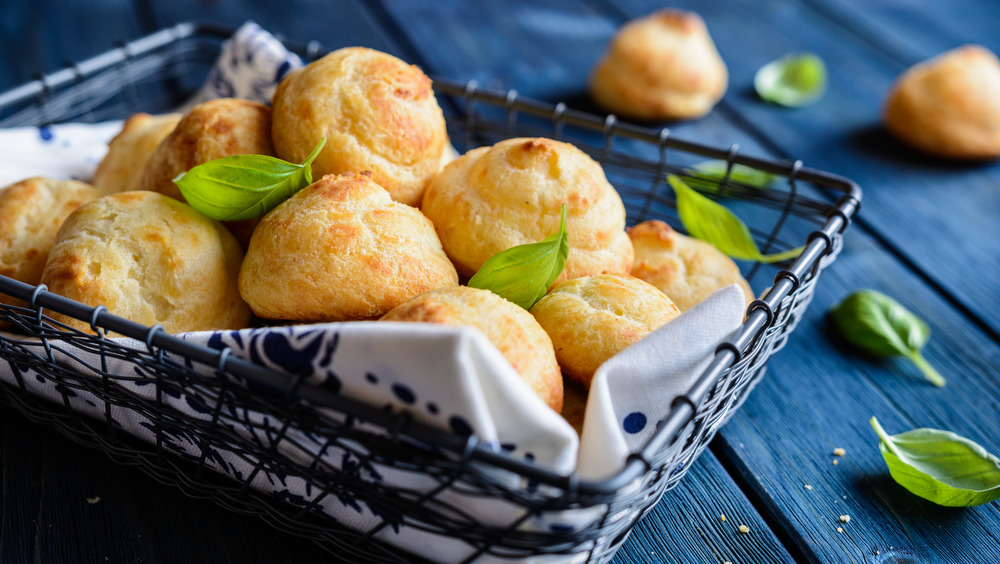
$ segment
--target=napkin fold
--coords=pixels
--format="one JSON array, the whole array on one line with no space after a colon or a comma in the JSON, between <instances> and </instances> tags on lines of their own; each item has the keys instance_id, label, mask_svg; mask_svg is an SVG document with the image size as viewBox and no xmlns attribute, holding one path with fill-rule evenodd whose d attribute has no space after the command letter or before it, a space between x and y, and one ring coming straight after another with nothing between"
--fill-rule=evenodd
<instances>
[{"instance_id":1,"label":"napkin fold","mask_svg":"<svg viewBox=\"0 0 1000 564\"><path fill-rule=\"evenodd\" d=\"M745 306L742 290L733 285L722 290L603 364L592 382L581 438L534 394L494 346L478 330L408 323L358 322L181 334L182 338L215 348L230 347L234 354L283 372L306 375L309 382L386 409L409 412L418 420L458 433L474 431L482 442L566 475L575 470L586 480L609 477L622 467L628 454L640 448L677 395L684 394L709 363L717 345L741 325ZM0 187L31 176L88 180L122 122L0 130ZM214 97L234 95L268 102L275 85L287 72L303 63L252 21L228 40L207 83L185 107ZM400 524L378 530L376 537L437 561L461 560L471 553L469 545ZM382 522L378 511L341 496L325 496L319 506L345 525L365 532ZM506 502L448 492L449 499L485 523L516 523L522 510ZM264 471L254 479L252 486L296 503L310 503L318 493L300 476L273 476ZM324 438L297 431L293 440L278 444L282 455L307 465L318 456L334 467L344 462L343 452L321 453ZM21 366L0 362L0 379L10 384L25 383L28 391L61 403L64 395L55 383ZM156 377L129 363L111 359L109 373L140 377L116 383L140 396L154 400ZM163 440L145 415L117 406L111 416L123 430L148 441ZM204 458L214 470L237 479L247 476L255 461L218 449ZM185 418L206 419L197 387L183 387L165 401ZM528 520L524 527L580 527L596 518L587 508ZM56 349L57 360L79 367L81 373L99 376L80 362L101 366L100 357L61 342ZM260 431L267 418L248 410L240 416L254 425L233 424L233 431L266 444L274 434ZM406 489L431 487L416 476L380 467L370 476ZM205 454L201 443L180 435L166 439L164 447L182 456L199 457ZM72 409L104 419L103 402L83 391L70 399ZM122 338L124 346L145 350L146 344ZM548 562L576 558L572 556L534 560Z\"/></svg>"}]
</instances>

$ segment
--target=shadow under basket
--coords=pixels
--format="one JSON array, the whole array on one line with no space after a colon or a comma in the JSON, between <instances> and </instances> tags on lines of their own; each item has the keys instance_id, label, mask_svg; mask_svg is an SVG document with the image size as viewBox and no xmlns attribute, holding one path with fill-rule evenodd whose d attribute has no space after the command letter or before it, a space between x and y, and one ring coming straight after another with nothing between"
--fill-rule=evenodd
<instances>
[{"instance_id":1,"label":"shadow under basket","mask_svg":"<svg viewBox=\"0 0 1000 564\"><path fill-rule=\"evenodd\" d=\"M810 301L820 273L838 256L843 234L860 203L861 190L847 179L804 167L801 162L779 162L741 155L737 147L716 148L672 138L669 130L641 127L504 92L432 77L452 141L460 152L512 137L548 137L571 142L599 161L627 207L628 225L655 218L680 227L668 174L677 174L710 198L721 200L746 222L764 254L805 245L797 260L771 265L740 262L744 276L764 295L749 306L744 323L730 341L720 344L711 363L688 392L665 407L655 434L615 476L596 482L558 473L480 442L475 435L461 435L415 422L408 414L387 412L241 358L169 335L160 327L147 327L1 276L0 293L22 300L24 307L0 305L0 320L14 330L0 333L0 356L12 367L13 379L0 387L0 399L34 421L49 424L78 443L101 449L117 462L132 465L196 498L210 498L233 511L259 515L280 530L311 539L339 557L374 562L414 561L414 556L379 539L390 530L406 527L462 542L465 560L572 554L572 561L608 562L634 524L677 482L762 376L767 360L785 343ZM180 105L202 84L231 29L182 23L0 94L0 127L121 119L134 112L165 112ZM324 499L365 508L377 517L375 525L358 532L319 509ZM466 498L497 500L515 516L501 525L484 523L460 504ZM272 495L253 486L264 477L298 480L314 493L309 499ZM767 189L741 183L729 173L738 165L773 174L776 179ZM567 511L590 512L592 519L577 527L538 527L545 517ZM52 320L42 310L52 310L89 323L98 335L81 333ZM406 488L378 478L388 471L421 476L425 488ZM692 166L708 159L722 159L726 173L720 179L698 176ZM324 449L295 458L283 455L304 435L320 442ZM201 406L200 417L188 417L171 403L180 393ZM120 420L124 415L142 420L146 435L139 439L122 430ZM316 42L289 46L310 61L325 53ZM220 453L246 470L233 477L218 473ZM139 349L122 346L105 336L112 331L141 342ZM149 386L144 394L134 391L139 373ZM128 377L108 367L134 366ZM80 350L99 360L80 363ZM331 451L341 463L330 465Z\"/></svg>"}]
</instances>

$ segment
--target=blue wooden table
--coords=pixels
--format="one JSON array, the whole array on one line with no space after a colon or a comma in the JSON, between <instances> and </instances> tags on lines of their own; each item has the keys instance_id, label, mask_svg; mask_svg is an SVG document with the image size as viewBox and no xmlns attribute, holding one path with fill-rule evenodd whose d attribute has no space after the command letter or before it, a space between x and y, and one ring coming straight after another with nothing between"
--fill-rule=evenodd
<instances>
[{"instance_id":1,"label":"blue wooden table","mask_svg":"<svg viewBox=\"0 0 1000 564\"><path fill-rule=\"evenodd\" d=\"M851 177L866 190L862 213L848 234L842 255L821 281L814 302L785 349L775 356L764 379L687 475L637 527L616 558L623 562L956 562L1000 562L1000 502L963 510L939 507L911 495L890 479L868 421L874 414L892 434L920 426L952 430L1000 453L1000 163L957 164L930 158L901 147L880 126L880 108L890 83L908 66L964 43L979 43L1000 53L1000 3L987 0L900 2L896 0L775 0L763 2L677 0L670 5L700 12L730 70L730 87L722 103L704 119L671 125L675 136L725 146L738 142L744 152L760 156L802 159L808 166ZM319 40L326 48L363 45L390 52L435 74L516 90L527 96L587 106L585 78L616 29L624 22L664 6L650 0L557 0L552 2L439 0L434 2L289 0L281 3L177 0L170 2L13 0L0 3L0 90L160 27L188 19L236 25L250 18L286 38ZM11 413L0 415L0 466L3 472L0 559L4 562L252 562L337 561L312 543L276 531L255 517L237 515L209 503L192 499ZM934 334L924 353L949 381L943 390L930 386L907 362L875 360L855 352L833 334L824 315L840 298L859 288L874 288L894 297L929 322ZM761 102L752 91L752 77L759 66L786 53L807 50L819 54L829 66L829 91L816 105L792 111Z\"/></svg>"}]
</instances>

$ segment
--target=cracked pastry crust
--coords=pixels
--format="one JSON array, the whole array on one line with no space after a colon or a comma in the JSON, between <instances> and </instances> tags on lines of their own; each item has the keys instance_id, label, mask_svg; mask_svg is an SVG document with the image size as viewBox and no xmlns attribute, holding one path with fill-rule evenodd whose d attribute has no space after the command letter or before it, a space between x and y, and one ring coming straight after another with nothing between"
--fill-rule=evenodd
<instances>
[{"instance_id":1,"label":"cracked pastry crust","mask_svg":"<svg viewBox=\"0 0 1000 564\"><path fill-rule=\"evenodd\" d=\"M613 356L680 314L679 309L666 295L654 286L628 274L603 274L568 280L557 285L531 308L531 313L552 340L558 362L567 376L587 387L600 365Z\"/></svg>"},{"instance_id":2,"label":"cracked pastry crust","mask_svg":"<svg viewBox=\"0 0 1000 564\"><path fill-rule=\"evenodd\" d=\"M573 145L545 138L514 138L486 147L475 149L456 159L432 180L424 196L421 208L434 224L446 251L462 276L471 277L490 257L513 246L538 242L559 230L561 204L567 205L567 230L570 250L561 280L605 272L629 273L633 258L632 245L625 231L625 208L619 195L607 180L600 165Z\"/></svg>"},{"instance_id":3,"label":"cracked pastry crust","mask_svg":"<svg viewBox=\"0 0 1000 564\"><path fill-rule=\"evenodd\" d=\"M428 181L450 156L445 120L433 92L431 80L417 67L388 54L366 48L352 47L337 50L310 64L289 74L278 86L273 97L273 141L279 158L301 163L325 135L326 144L313 163L314 179L329 174L370 171L374 181L388 191L395 201L417 206Z\"/></svg>"},{"instance_id":4,"label":"cracked pastry crust","mask_svg":"<svg viewBox=\"0 0 1000 564\"><path fill-rule=\"evenodd\" d=\"M375 319L416 295L434 289L458 285L458 275L445 253L430 221L416 208L397 202L366 173L325 176L292 196L263 217L252 237L241 269L239 281L240 292L258 316L270 319L305 321L338 321Z\"/></svg>"},{"instance_id":5,"label":"cracked pastry crust","mask_svg":"<svg viewBox=\"0 0 1000 564\"><path fill-rule=\"evenodd\" d=\"M65 219L78 207L99 197L100 193L96 188L83 182L36 177L15 183L0 190L0 274L27 284L37 285L40 281L43 270L58 231ZM0 303L22 306L27 304L1 293Z\"/></svg>"},{"instance_id":6,"label":"cracked pastry crust","mask_svg":"<svg viewBox=\"0 0 1000 564\"><path fill-rule=\"evenodd\" d=\"M659 288L681 309L685 312L720 288L736 283L743 289L748 305L754 298L752 290L733 260L709 243L678 233L663 221L652 220L629 227L628 232L634 245L636 258L631 274Z\"/></svg>"},{"instance_id":7,"label":"cracked pastry crust","mask_svg":"<svg viewBox=\"0 0 1000 564\"><path fill-rule=\"evenodd\" d=\"M68 217L60 229L41 278L50 291L92 306L105 305L112 314L149 326L160 324L170 333L200 330L240 329L247 326L251 316L249 306L240 298L237 288L237 277L243 254L234 236L220 223L204 216L186 204L160 194L147 191L130 191L103 197L80 207ZM92 331L88 322L53 314L56 319L84 331Z\"/></svg>"},{"instance_id":8,"label":"cracked pastry crust","mask_svg":"<svg viewBox=\"0 0 1000 564\"><path fill-rule=\"evenodd\" d=\"M394 308L380 319L386 321L424 322L456 326L466 326L478 328L491 341L542 400L558 413L562 408L564 391L562 377L549 336L529 313L519 306L489 291L463 286L450 287L421 294Z\"/></svg>"}]
</instances>

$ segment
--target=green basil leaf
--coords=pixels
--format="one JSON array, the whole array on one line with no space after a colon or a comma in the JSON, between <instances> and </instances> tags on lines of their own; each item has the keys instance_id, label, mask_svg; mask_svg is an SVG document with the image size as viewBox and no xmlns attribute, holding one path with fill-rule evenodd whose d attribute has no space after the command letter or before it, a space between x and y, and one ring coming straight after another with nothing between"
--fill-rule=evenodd
<instances>
[{"instance_id":1,"label":"green basil leaf","mask_svg":"<svg viewBox=\"0 0 1000 564\"><path fill-rule=\"evenodd\" d=\"M760 189L768 189L775 182L777 175L735 163L731 168L726 160L711 160L696 164L693 168L691 176L687 179L687 184L698 191L706 193L713 193L719 190L722 182L735 183ZM726 186L722 186L722 195L728 195L730 191Z\"/></svg>"},{"instance_id":2,"label":"green basil leaf","mask_svg":"<svg viewBox=\"0 0 1000 564\"><path fill-rule=\"evenodd\" d=\"M311 164L327 141L324 136L302 164L294 164L271 156L261 155L233 155L203 163L178 176L174 181L187 201L192 207L211 218L226 221L243 220L262 216L292 195L312 183Z\"/></svg>"},{"instance_id":3,"label":"green basil leaf","mask_svg":"<svg viewBox=\"0 0 1000 564\"><path fill-rule=\"evenodd\" d=\"M675 175L670 175L667 180L675 190L679 217L685 228L692 236L712 244L722 252L736 259L757 261L766 263L777 262L792 259L801 253L802 247L779 253L763 255L755 243L747 226L728 209L697 192Z\"/></svg>"},{"instance_id":4,"label":"green basil leaf","mask_svg":"<svg viewBox=\"0 0 1000 564\"><path fill-rule=\"evenodd\" d=\"M826 67L819 57L810 53L791 54L766 64L757 71L754 78L754 87L760 97L766 101L789 107L800 107L808 105L819 99L826 90Z\"/></svg>"},{"instance_id":5,"label":"green basil leaf","mask_svg":"<svg viewBox=\"0 0 1000 564\"><path fill-rule=\"evenodd\" d=\"M527 310L544 295L562 272L569 252L568 235L566 229L566 205L562 205L559 231L536 243L520 245L505 250L489 258L469 281L467 286L489 290Z\"/></svg>"},{"instance_id":6,"label":"green basil leaf","mask_svg":"<svg viewBox=\"0 0 1000 564\"><path fill-rule=\"evenodd\" d=\"M880 440L880 450L894 480L912 493L939 505L953 507L965 507L979 505L1000 499L1000 460L975 442L948 431L924 428L917 429L891 436L886 433L874 416L870 422Z\"/></svg>"},{"instance_id":7,"label":"green basil leaf","mask_svg":"<svg viewBox=\"0 0 1000 564\"><path fill-rule=\"evenodd\" d=\"M903 356L914 362L928 380L938 387L945 386L945 379L921 356L921 349L930 337L930 329L927 324L892 298L873 290L861 290L851 294L830 310L830 316L842 335L852 344L871 354L882 357Z\"/></svg>"}]
</instances>

